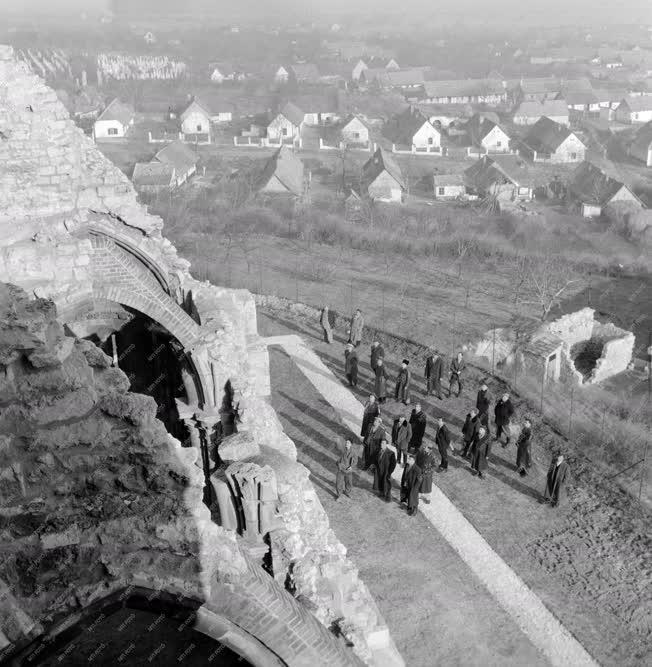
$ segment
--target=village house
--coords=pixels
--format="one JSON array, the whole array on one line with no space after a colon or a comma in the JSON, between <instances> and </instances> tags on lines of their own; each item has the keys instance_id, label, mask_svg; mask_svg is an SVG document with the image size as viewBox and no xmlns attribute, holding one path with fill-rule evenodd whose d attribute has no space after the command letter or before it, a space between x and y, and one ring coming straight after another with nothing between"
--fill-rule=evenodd
<instances>
[{"instance_id":1,"label":"village house","mask_svg":"<svg viewBox=\"0 0 652 667\"><path fill-rule=\"evenodd\" d=\"M339 97L336 91L331 90L320 94L305 94L292 96L291 102L295 107L303 112L303 122L305 125L312 126L332 124L340 119L340 110Z\"/></svg>"},{"instance_id":2,"label":"village house","mask_svg":"<svg viewBox=\"0 0 652 667\"><path fill-rule=\"evenodd\" d=\"M293 197L301 197L305 191L304 166L299 157L289 148L282 145L267 161L256 183L256 190L261 194L289 195Z\"/></svg>"},{"instance_id":3,"label":"village house","mask_svg":"<svg viewBox=\"0 0 652 667\"><path fill-rule=\"evenodd\" d=\"M640 96L624 98L617 107L615 111L616 120L623 123L646 123L652 120L652 95L642 95Z\"/></svg>"},{"instance_id":4,"label":"village house","mask_svg":"<svg viewBox=\"0 0 652 667\"><path fill-rule=\"evenodd\" d=\"M612 202L630 202L643 209L642 202L620 178L612 169L608 171L606 167L601 167L585 160L573 173L570 178L568 188L569 194L579 207L583 217L595 217L600 216L604 208Z\"/></svg>"},{"instance_id":5,"label":"village house","mask_svg":"<svg viewBox=\"0 0 652 667\"><path fill-rule=\"evenodd\" d=\"M281 65L274 71L273 75L273 79L274 83L281 85L288 83L290 76L288 69Z\"/></svg>"},{"instance_id":6,"label":"village house","mask_svg":"<svg viewBox=\"0 0 652 667\"><path fill-rule=\"evenodd\" d=\"M404 111L387 121L383 129L383 135L398 148L407 148L414 152L429 152L439 150L441 146L441 134L420 111L413 106L409 106Z\"/></svg>"},{"instance_id":7,"label":"village house","mask_svg":"<svg viewBox=\"0 0 652 667\"><path fill-rule=\"evenodd\" d=\"M294 140L299 138L305 122L305 113L291 102L287 102L281 110L267 126L267 138L273 141L281 141Z\"/></svg>"},{"instance_id":8,"label":"village house","mask_svg":"<svg viewBox=\"0 0 652 667\"><path fill-rule=\"evenodd\" d=\"M506 92L501 81L486 79L466 79L459 80L426 81L423 86L423 93L422 102L430 104L484 104L488 106L496 106L506 101Z\"/></svg>"},{"instance_id":9,"label":"village house","mask_svg":"<svg viewBox=\"0 0 652 667\"><path fill-rule=\"evenodd\" d=\"M398 69L389 68L386 66L386 75L380 79L380 83L385 87L391 88L410 89L418 88L425 83L424 72L422 68Z\"/></svg>"},{"instance_id":10,"label":"village house","mask_svg":"<svg viewBox=\"0 0 652 667\"><path fill-rule=\"evenodd\" d=\"M463 178L468 191L481 197L493 197L499 202L530 201L533 196L533 182L526 163L518 156L485 155L464 171Z\"/></svg>"},{"instance_id":11,"label":"village house","mask_svg":"<svg viewBox=\"0 0 652 667\"><path fill-rule=\"evenodd\" d=\"M211 127L212 123L222 123L231 122L233 117L231 105L213 100L207 103L204 99L194 98L179 115L179 119L181 124L181 130L186 140L195 140L202 143L210 143L211 139Z\"/></svg>"},{"instance_id":12,"label":"village house","mask_svg":"<svg viewBox=\"0 0 652 667\"><path fill-rule=\"evenodd\" d=\"M631 157L642 162L648 167L652 167L652 120L638 129L629 147L628 152Z\"/></svg>"},{"instance_id":13,"label":"village house","mask_svg":"<svg viewBox=\"0 0 652 667\"><path fill-rule=\"evenodd\" d=\"M359 81L361 77L363 72L369 68L367 64L363 59L359 59L352 69L351 76L352 81Z\"/></svg>"},{"instance_id":14,"label":"village house","mask_svg":"<svg viewBox=\"0 0 652 667\"><path fill-rule=\"evenodd\" d=\"M236 74L234 67L228 63L219 63L211 66L211 72L210 79L212 82L220 84L226 81L233 81L239 78Z\"/></svg>"},{"instance_id":15,"label":"village house","mask_svg":"<svg viewBox=\"0 0 652 667\"><path fill-rule=\"evenodd\" d=\"M174 182L177 187L186 182L190 177L196 173L197 163L198 159L194 151L182 141L178 140L171 143L156 153L153 160L163 164L170 165L174 171Z\"/></svg>"},{"instance_id":16,"label":"village house","mask_svg":"<svg viewBox=\"0 0 652 667\"><path fill-rule=\"evenodd\" d=\"M566 163L581 162L585 159L586 148L580 139L567 126L557 123L546 117L541 117L531 128L523 140L519 153L533 162L545 162L557 164Z\"/></svg>"},{"instance_id":17,"label":"village house","mask_svg":"<svg viewBox=\"0 0 652 667\"><path fill-rule=\"evenodd\" d=\"M530 78L526 79L521 79L516 86L514 93L516 101L536 101L540 102L557 99L561 92L561 86L559 82L556 78Z\"/></svg>"},{"instance_id":18,"label":"village house","mask_svg":"<svg viewBox=\"0 0 652 667\"><path fill-rule=\"evenodd\" d=\"M367 124L358 116L353 116L345 122L340 131L341 141L346 145L368 145L370 140L370 130Z\"/></svg>"},{"instance_id":19,"label":"village house","mask_svg":"<svg viewBox=\"0 0 652 667\"><path fill-rule=\"evenodd\" d=\"M558 123L565 125L569 125L569 113L567 104L565 100L547 100L543 102L532 101L522 102L514 112L513 121L515 125L534 125L540 118L544 116Z\"/></svg>"},{"instance_id":20,"label":"village house","mask_svg":"<svg viewBox=\"0 0 652 667\"><path fill-rule=\"evenodd\" d=\"M466 188L462 174L433 174L433 185L434 199L442 201L449 201L461 198L466 194Z\"/></svg>"},{"instance_id":21,"label":"village house","mask_svg":"<svg viewBox=\"0 0 652 667\"><path fill-rule=\"evenodd\" d=\"M510 137L507 133L498 123L481 113L474 115L467 123L466 128L471 144L482 152L489 153L505 153L510 151Z\"/></svg>"},{"instance_id":22,"label":"village house","mask_svg":"<svg viewBox=\"0 0 652 667\"><path fill-rule=\"evenodd\" d=\"M600 107L600 102L594 91L568 91L563 98L566 102L569 111L578 112L581 114L590 113L599 113Z\"/></svg>"},{"instance_id":23,"label":"village house","mask_svg":"<svg viewBox=\"0 0 652 667\"><path fill-rule=\"evenodd\" d=\"M401 203L405 200L406 192L406 186L400 168L391 155L379 148L378 148L370 159L362 167L362 181L369 197L375 201Z\"/></svg>"},{"instance_id":24,"label":"village house","mask_svg":"<svg viewBox=\"0 0 652 667\"><path fill-rule=\"evenodd\" d=\"M130 128L134 123L135 113L132 107L115 98L98 117L95 122L93 128L93 139L121 138L125 137Z\"/></svg>"},{"instance_id":25,"label":"village house","mask_svg":"<svg viewBox=\"0 0 652 667\"><path fill-rule=\"evenodd\" d=\"M173 165L156 162L150 162L148 163L136 163L132 177L132 181L135 188L138 192L148 194L156 194L174 189L175 183L175 174Z\"/></svg>"},{"instance_id":26,"label":"village house","mask_svg":"<svg viewBox=\"0 0 652 667\"><path fill-rule=\"evenodd\" d=\"M320 76L318 67L313 63L305 63L303 64L297 64L291 65L289 69L290 76L297 84L315 84L319 82Z\"/></svg>"}]
</instances>

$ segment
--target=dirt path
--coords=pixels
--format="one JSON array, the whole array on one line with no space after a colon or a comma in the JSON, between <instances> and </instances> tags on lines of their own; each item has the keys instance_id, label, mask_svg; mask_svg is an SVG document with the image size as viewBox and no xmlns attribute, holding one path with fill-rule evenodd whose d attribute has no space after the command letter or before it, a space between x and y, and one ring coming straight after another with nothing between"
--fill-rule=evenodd
<instances>
[{"instance_id":1,"label":"dirt path","mask_svg":"<svg viewBox=\"0 0 652 667\"><path fill-rule=\"evenodd\" d=\"M568 501L556 511L538 504L551 448L565 443L560 437L543 429L536 415L532 415L535 435L534 458L536 467L524 481L513 470L514 448L497 448L487 480L482 485L468 473L468 464L453 458L448 475L436 475L435 483L538 597L595 658L603 665L640 665L649 662L652 625L652 568L649 514L632 504L626 495L597 476L586 460L570 455L573 478ZM513 658L525 637L490 599L491 617L498 624L484 637L480 616L477 641L461 629L449 624L456 613L466 622L476 623L474 595L480 582L471 576L473 594L469 597L451 590L453 572L468 582L469 572L456 555L429 557L408 541L405 555L383 523L377 528L357 519L378 512L377 499L366 497L371 481L363 473L358 482L365 490L352 509L332 502L333 465L332 444L335 437L344 434L331 407L325 403L285 354L279 351L272 354L272 376L277 409L290 436L296 441L304 462L310 469L339 538L351 549L351 556L377 600L408 664L430 664L410 661L410 651L424 651L412 645L408 637L433 632L423 625L411 629L392 599L383 604L383 591L377 589L389 575L385 563L414 563L410 553L418 554L418 571L404 574L424 578L444 574L428 584L445 602L430 606L408 589L404 592L407 605L415 605L415 618L427 615L436 632L445 627L450 644L437 637L433 648L447 664L475 663L478 646L492 652L491 659L505 663L495 642L510 637L513 664L533 664ZM314 324L280 313L258 315L262 335L302 334L341 381L344 349L340 341L327 347ZM435 416L442 415L455 435L459 435L461 418L474 402L479 377L469 371L470 385L460 399L422 400L429 421L428 438ZM365 345L361 355L361 385L355 396L362 400L371 387ZM387 552L381 557L367 553L378 540L374 530L387 537ZM441 552L443 540L421 535L427 541L426 554ZM423 385L418 366L414 372L416 398L422 398ZM399 571L386 589L394 596L400 577ZM497 381L488 381L493 396L504 391ZM519 420L524 409L518 396L513 396ZM393 418L395 405L390 403L384 413L388 421ZM392 356L388 350L390 375L397 371ZM424 573L422 561L438 564ZM398 508L396 522L400 525L406 520ZM374 566L384 568L378 575ZM394 526L394 518L384 520Z\"/></svg>"},{"instance_id":2,"label":"dirt path","mask_svg":"<svg viewBox=\"0 0 652 667\"><path fill-rule=\"evenodd\" d=\"M493 550L482 537L439 489L434 486L431 505L422 504L420 510L430 523L448 543L532 642L551 663L560 667L571 664L576 667L597 665L584 649L568 632ZM362 421L363 406L323 363L298 335L268 337L265 341L268 345L280 345L291 358L323 398L330 404L355 439ZM402 468L397 467L393 475L395 482L400 486Z\"/></svg>"}]
</instances>

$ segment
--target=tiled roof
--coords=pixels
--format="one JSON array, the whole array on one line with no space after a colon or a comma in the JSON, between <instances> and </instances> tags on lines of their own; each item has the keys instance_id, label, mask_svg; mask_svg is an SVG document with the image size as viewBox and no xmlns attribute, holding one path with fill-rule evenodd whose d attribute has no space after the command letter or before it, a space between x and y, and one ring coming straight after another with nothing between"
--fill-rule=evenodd
<instances>
[{"instance_id":1,"label":"tiled roof","mask_svg":"<svg viewBox=\"0 0 652 667\"><path fill-rule=\"evenodd\" d=\"M426 81L424 85L425 97L430 98L459 97L467 97L493 95L503 95L505 92L501 81L489 79L464 79L462 80L454 80Z\"/></svg>"},{"instance_id":2,"label":"tiled roof","mask_svg":"<svg viewBox=\"0 0 652 667\"><path fill-rule=\"evenodd\" d=\"M381 148L378 148L373 155L363 166L363 178L367 184L373 182L384 170L391 175L403 189L405 187L405 183L399 166L394 159L392 155Z\"/></svg>"},{"instance_id":3,"label":"tiled roof","mask_svg":"<svg viewBox=\"0 0 652 667\"><path fill-rule=\"evenodd\" d=\"M192 170L196 165L198 160L194 152L191 148L181 141L178 140L171 143L156 153L155 159L162 163L165 163L174 166L178 174L185 174Z\"/></svg>"},{"instance_id":4,"label":"tiled roof","mask_svg":"<svg viewBox=\"0 0 652 667\"><path fill-rule=\"evenodd\" d=\"M559 147L572 133L567 127L549 119L548 117L543 116L533 125L525 137L524 142L527 146L541 153L554 153Z\"/></svg>"},{"instance_id":5,"label":"tiled roof","mask_svg":"<svg viewBox=\"0 0 652 667\"><path fill-rule=\"evenodd\" d=\"M134 110L128 105L115 98L111 102L100 115L97 120L105 121L116 120L125 125L129 125L134 116Z\"/></svg>"},{"instance_id":6,"label":"tiled roof","mask_svg":"<svg viewBox=\"0 0 652 667\"><path fill-rule=\"evenodd\" d=\"M546 100L542 102L534 101L526 101L520 104L514 113L514 116L522 116L531 117L546 116L551 117L568 116L568 106L565 100L558 99L556 100Z\"/></svg>"},{"instance_id":7,"label":"tiled roof","mask_svg":"<svg viewBox=\"0 0 652 667\"><path fill-rule=\"evenodd\" d=\"M267 162L258 180L258 189L262 188L275 176L292 195L299 196L303 193L304 179L304 167L302 162L298 156L290 149L282 146L273 154Z\"/></svg>"},{"instance_id":8,"label":"tiled roof","mask_svg":"<svg viewBox=\"0 0 652 667\"><path fill-rule=\"evenodd\" d=\"M172 185L175 171L173 165L157 162L151 162L147 163L136 163L132 177L132 181L136 187L141 186L159 186L163 187Z\"/></svg>"},{"instance_id":9,"label":"tiled roof","mask_svg":"<svg viewBox=\"0 0 652 667\"><path fill-rule=\"evenodd\" d=\"M287 102L282 108L280 113L295 126L298 127L304 122L305 112L296 105L291 102Z\"/></svg>"}]
</instances>

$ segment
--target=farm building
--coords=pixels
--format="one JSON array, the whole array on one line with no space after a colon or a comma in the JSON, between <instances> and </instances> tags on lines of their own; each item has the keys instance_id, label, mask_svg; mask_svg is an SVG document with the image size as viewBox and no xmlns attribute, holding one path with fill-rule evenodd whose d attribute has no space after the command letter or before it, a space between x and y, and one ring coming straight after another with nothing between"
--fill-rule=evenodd
<instances>
[{"instance_id":1,"label":"farm building","mask_svg":"<svg viewBox=\"0 0 652 667\"><path fill-rule=\"evenodd\" d=\"M568 188L570 195L580 208L583 217L596 217L600 215L605 207L610 203L624 201L633 203L643 209L643 204L628 186L624 184L617 174L613 173L605 168L584 160L571 175Z\"/></svg>"},{"instance_id":2,"label":"farm building","mask_svg":"<svg viewBox=\"0 0 652 667\"><path fill-rule=\"evenodd\" d=\"M498 202L523 201L531 200L533 195L533 182L526 163L518 156L499 155L489 156L485 155L464 171L463 176L465 184L470 192L482 197L494 197Z\"/></svg>"},{"instance_id":3,"label":"farm building","mask_svg":"<svg viewBox=\"0 0 652 667\"><path fill-rule=\"evenodd\" d=\"M370 159L362 167L362 179L366 190L370 198L377 201L401 203L405 199L406 187L400 168L391 155L379 148L378 148Z\"/></svg>"},{"instance_id":4,"label":"farm building","mask_svg":"<svg viewBox=\"0 0 652 667\"><path fill-rule=\"evenodd\" d=\"M98 117L93 126L93 139L122 138L126 136L129 129L134 124L135 114L133 108L126 104L115 98Z\"/></svg>"},{"instance_id":5,"label":"farm building","mask_svg":"<svg viewBox=\"0 0 652 667\"><path fill-rule=\"evenodd\" d=\"M293 140L300 137L301 130L304 125L305 116L304 112L291 102L287 102L282 109L267 126L267 134L268 138L275 141L280 140Z\"/></svg>"},{"instance_id":6,"label":"farm building","mask_svg":"<svg viewBox=\"0 0 652 667\"><path fill-rule=\"evenodd\" d=\"M466 79L459 80L426 81L423 87L423 97L422 102L430 104L485 104L491 106L496 106L506 101L506 92L501 81L486 79Z\"/></svg>"},{"instance_id":7,"label":"farm building","mask_svg":"<svg viewBox=\"0 0 652 667\"><path fill-rule=\"evenodd\" d=\"M270 194L281 194L299 197L303 195L305 189L304 176L304 167L302 162L290 148L281 146L267 161L257 181L256 188L259 193Z\"/></svg>"},{"instance_id":8,"label":"farm building","mask_svg":"<svg viewBox=\"0 0 652 667\"><path fill-rule=\"evenodd\" d=\"M638 129L629 147L628 151L630 156L642 162L648 167L652 167L652 120Z\"/></svg>"},{"instance_id":9,"label":"farm building","mask_svg":"<svg viewBox=\"0 0 652 667\"><path fill-rule=\"evenodd\" d=\"M555 122L546 117L541 117L530 129L524 139L520 153L534 162L546 162L558 164L565 163L582 162L585 156L586 148L580 139L566 126Z\"/></svg>"},{"instance_id":10,"label":"farm building","mask_svg":"<svg viewBox=\"0 0 652 667\"><path fill-rule=\"evenodd\" d=\"M419 110L411 106L389 120L383 129L383 135L396 146L405 147L418 152L428 152L441 147L441 134Z\"/></svg>"},{"instance_id":11,"label":"farm building","mask_svg":"<svg viewBox=\"0 0 652 667\"><path fill-rule=\"evenodd\" d=\"M357 116L353 116L345 122L340 131L342 141L348 145L368 145L370 138L370 130L366 123Z\"/></svg>"},{"instance_id":12,"label":"farm building","mask_svg":"<svg viewBox=\"0 0 652 667\"><path fill-rule=\"evenodd\" d=\"M433 186L434 198L437 200L455 200L465 195L466 191L463 176L459 174L434 174L433 179Z\"/></svg>"},{"instance_id":13,"label":"farm building","mask_svg":"<svg viewBox=\"0 0 652 667\"><path fill-rule=\"evenodd\" d=\"M514 93L515 98L520 101L536 101L540 102L557 99L561 92L561 86L557 78L547 77L545 78L532 78L522 79L517 83Z\"/></svg>"},{"instance_id":14,"label":"farm building","mask_svg":"<svg viewBox=\"0 0 652 667\"><path fill-rule=\"evenodd\" d=\"M615 117L617 121L624 123L646 123L652 120L652 95L642 95L638 96L624 98L617 107L615 111Z\"/></svg>"},{"instance_id":15,"label":"farm building","mask_svg":"<svg viewBox=\"0 0 652 667\"><path fill-rule=\"evenodd\" d=\"M472 145L484 152L491 153L500 153L509 152L510 148L510 138L506 131L497 123L483 114L475 114L469 121L466 126L466 130Z\"/></svg>"},{"instance_id":16,"label":"farm building","mask_svg":"<svg viewBox=\"0 0 652 667\"><path fill-rule=\"evenodd\" d=\"M193 98L179 116L181 123L181 130L183 134L189 137L205 137L210 143L211 127L211 123L222 123L231 122L233 117L232 106L228 103L221 102L219 99Z\"/></svg>"},{"instance_id":17,"label":"farm building","mask_svg":"<svg viewBox=\"0 0 652 667\"><path fill-rule=\"evenodd\" d=\"M181 141L178 140L171 143L156 153L154 160L164 164L168 164L174 168L175 178L175 185L179 186L186 182L196 171L197 159L195 152L188 146Z\"/></svg>"},{"instance_id":18,"label":"farm building","mask_svg":"<svg viewBox=\"0 0 652 667\"><path fill-rule=\"evenodd\" d=\"M569 113L567 104L565 100L547 100L543 102L531 101L522 102L514 112L513 121L515 125L534 125L540 118L544 116L558 123L565 125L569 125Z\"/></svg>"},{"instance_id":19,"label":"farm building","mask_svg":"<svg viewBox=\"0 0 652 667\"><path fill-rule=\"evenodd\" d=\"M136 190L142 193L153 194L157 194L164 191L170 191L175 185L175 173L173 165L156 162L151 162L147 163L136 163L132 177L132 181Z\"/></svg>"}]
</instances>

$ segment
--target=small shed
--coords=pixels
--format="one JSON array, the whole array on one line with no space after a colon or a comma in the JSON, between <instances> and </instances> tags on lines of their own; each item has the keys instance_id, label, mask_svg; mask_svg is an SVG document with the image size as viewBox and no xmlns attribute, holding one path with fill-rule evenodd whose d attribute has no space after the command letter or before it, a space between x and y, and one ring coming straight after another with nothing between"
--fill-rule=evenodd
<instances>
[{"instance_id":1,"label":"small shed","mask_svg":"<svg viewBox=\"0 0 652 667\"><path fill-rule=\"evenodd\" d=\"M447 201L458 199L466 194L466 188L462 174L434 174L433 179L433 184L434 198L437 200Z\"/></svg>"}]
</instances>

